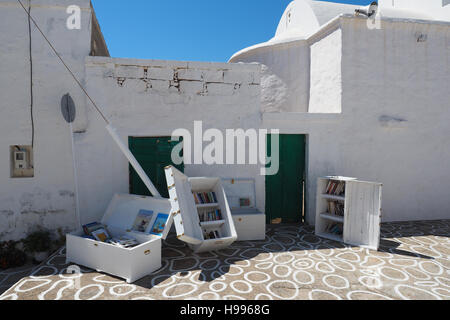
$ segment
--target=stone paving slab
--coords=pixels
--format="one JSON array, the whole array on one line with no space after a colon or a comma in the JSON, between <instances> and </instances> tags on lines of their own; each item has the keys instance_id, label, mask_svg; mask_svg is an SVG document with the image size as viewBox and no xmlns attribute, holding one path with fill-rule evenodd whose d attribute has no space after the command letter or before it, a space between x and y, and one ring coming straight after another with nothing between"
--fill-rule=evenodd
<instances>
[{"instance_id":1,"label":"stone paving slab","mask_svg":"<svg viewBox=\"0 0 450 320\"><path fill-rule=\"evenodd\" d=\"M450 300L450 220L438 221L412 222L383 224L381 246L378 252L351 246L316 237L312 227L295 225L268 226L267 235L265 241L253 241L237 242L227 249L209 253L195 254L182 242L171 236L163 243L163 267L156 272L132 284L128 284L123 280L82 267L82 275L69 274L65 262L65 248L60 250L43 264L35 268L4 293L0 299L40 300L71 300L106 299L111 300L168 299L246 300L293 299L297 300L362 299L429 299Z\"/></svg>"}]
</instances>

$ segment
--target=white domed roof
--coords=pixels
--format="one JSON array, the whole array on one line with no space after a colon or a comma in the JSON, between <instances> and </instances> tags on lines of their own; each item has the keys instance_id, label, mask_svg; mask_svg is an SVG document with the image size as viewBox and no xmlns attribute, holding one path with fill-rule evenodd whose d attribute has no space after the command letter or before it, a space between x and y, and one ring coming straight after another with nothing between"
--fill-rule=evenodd
<instances>
[{"instance_id":1,"label":"white domed roof","mask_svg":"<svg viewBox=\"0 0 450 320\"><path fill-rule=\"evenodd\" d=\"M303 0L295 0L289 4L284 13L279 23L275 36L272 40L278 40L290 38L295 37L303 37L305 38L317 30L320 26L319 22L313 10L308 2Z\"/></svg>"},{"instance_id":2,"label":"white domed roof","mask_svg":"<svg viewBox=\"0 0 450 320\"><path fill-rule=\"evenodd\" d=\"M248 53L260 48L267 47L287 42L306 39L321 27L332 19L342 14L355 14L355 9L363 7L326 1L302 0L294 0L287 7L280 21L274 37L269 41L246 48L234 54L230 59L231 62L237 57ZM450 21L450 0L378 0L378 11L381 17L389 18L412 19L416 19L433 21L437 20L446 21Z\"/></svg>"},{"instance_id":3,"label":"white domed roof","mask_svg":"<svg viewBox=\"0 0 450 320\"><path fill-rule=\"evenodd\" d=\"M280 21L274 37L270 40L244 49L234 54L230 59L231 62L236 57L259 48L296 40L306 39L315 32L320 29L320 26L326 23L331 19L336 17L340 14L345 13L353 13L358 6L349 5L337 3L332 3L324 1L300 0L294 0L287 7Z\"/></svg>"}]
</instances>

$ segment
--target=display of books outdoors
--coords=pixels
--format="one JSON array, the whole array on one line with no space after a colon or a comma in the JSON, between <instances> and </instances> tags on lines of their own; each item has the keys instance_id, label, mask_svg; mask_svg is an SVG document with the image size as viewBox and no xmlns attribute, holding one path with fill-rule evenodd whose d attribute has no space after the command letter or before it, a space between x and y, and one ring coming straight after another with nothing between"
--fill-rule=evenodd
<instances>
[{"instance_id":1,"label":"display of books outdoors","mask_svg":"<svg viewBox=\"0 0 450 320\"><path fill-rule=\"evenodd\" d=\"M106 241L108 243L119 247L126 248L130 248L135 246L139 244L138 243L137 240L127 236L120 236L122 237L113 238Z\"/></svg>"},{"instance_id":2,"label":"display of books outdoors","mask_svg":"<svg viewBox=\"0 0 450 320\"><path fill-rule=\"evenodd\" d=\"M341 196L345 194L345 181L338 181L330 180L327 186L326 191L325 193L329 195L334 195Z\"/></svg>"},{"instance_id":3,"label":"display of books outdoors","mask_svg":"<svg viewBox=\"0 0 450 320\"><path fill-rule=\"evenodd\" d=\"M98 241L124 248L131 248L136 246L139 244L137 240L129 236L111 237L107 229L103 224L96 222L82 226L85 233L85 238L87 238Z\"/></svg>"},{"instance_id":4,"label":"display of books outdoors","mask_svg":"<svg viewBox=\"0 0 450 320\"><path fill-rule=\"evenodd\" d=\"M222 214L220 209L216 209L218 210L208 210L203 212L199 212L200 220L200 222L204 222L217 221L222 220Z\"/></svg>"},{"instance_id":5,"label":"display of books outdoors","mask_svg":"<svg viewBox=\"0 0 450 320\"><path fill-rule=\"evenodd\" d=\"M328 202L328 213L339 216L343 217L344 215L344 210L345 206L344 202L340 201L334 201L332 200Z\"/></svg>"}]
</instances>

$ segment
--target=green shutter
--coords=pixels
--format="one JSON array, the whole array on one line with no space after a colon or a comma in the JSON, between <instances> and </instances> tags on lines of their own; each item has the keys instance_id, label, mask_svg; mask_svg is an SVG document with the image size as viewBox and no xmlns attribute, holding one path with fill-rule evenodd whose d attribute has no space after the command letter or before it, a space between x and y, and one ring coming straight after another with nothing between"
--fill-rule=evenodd
<instances>
[{"instance_id":1,"label":"green shutter","mask_svg":"<svg viewBox=\"0 0 450 320\"><path fill-rule=\"evenodd\" d=\"M143 138L129 137L129 148L153 183L162 196L166 198L169 198L166 182L164 168L169 165L174 165L179 170L184 172L184 164L178 165L173 164L171 158L172 149L179 143L182 141L171 141L171 137L159 137ZM150 196L151 195L145 185L130 164L130 193L133 194Z\"/></svg>"},{"instance_id":2,"label":"green shutter","mask_svg":"<svg viewBox=\"0 0 450 320\"><path fill-rule=\"evenodd\" d=\"M305 135L283 135L279 135L280 147L280 166L278 174L271 176L266 176L266 214L268 223L275 219L280 218L286 223L297 223L303 221L303 188L305 168ZM267 135L267 155L271 157L271 135Z\"/></svg>"}]
</instances>

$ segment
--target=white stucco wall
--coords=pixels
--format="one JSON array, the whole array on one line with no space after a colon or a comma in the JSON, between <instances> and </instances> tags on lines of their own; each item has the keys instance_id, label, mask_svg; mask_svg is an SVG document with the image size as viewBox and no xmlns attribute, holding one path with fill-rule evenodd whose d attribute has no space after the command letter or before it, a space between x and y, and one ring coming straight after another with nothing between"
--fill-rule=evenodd
<instances>
[{"instance_id":1,"label":"white stucco wall","mask_svg":"<svg viewBox=\"0 0 450 320\"><path fill-rule=\"evenodd\" d=\"M310 65L311 63L310 82L310 95L308 112L313 113L340 113L342 110L341 100L342 92L342 33L340 28L330 32L325 38L311 43Z\"/></svg>"},{"instance_id":2,"label":"white stucco wall","mask_svg":"<svg viewBox=\"0 0 450 320\"><path fill-rule=\"evenodd\" d=\"M262 64L261 85L262 92L261 97L261 108L263 112L307 112L308 108L309 84L309 46L305 40L299 40L273 45L269 45L259 46L237 55L229 61L234 63L239 62L251 63L256 62Z\"/></svg>"},{"instance_id":3,"label":"white stucco wall","mask_svg":"<svg viewBox=\"0 0 450 320\"><path fill-rule=\"evenodd\" d=\"M383 183L384 219L388 221L450 218L448 190L450 178L450 167L445 159L450 158L450 128L448 124L450 120L450 23L436 24L412 23L404 21L384 21L381 30L367 30L364 20L345 18L342 21L343 26L343 93L342 100L345 123L354 134L352 143L342 136L341 149L344 155L352 153L353 157L346 157L345 170L350 169L364 179L379 181ZM426 42L417 42L417 33L427 34Z\"/></svg>"},{"instance_id":4,"label":"white stucco wall","mask_svg":"<svg viewBox=\"0 0 450 320\"><path fill-rule=\"evenodd\" d=\"M317 177L328 175L342 175L383 183L383 221L400 221L446 219L450 218L448 190L450 178L450 169L446 160L450 155L450 129L448 125L450 118L450 25L445 23L430 23L395 20L384 20L380 30L369 30L366 26L366 20L345 16L340 19L342 35L342 114L303 114L299 113L283 114L264 114L263 126L269 128L279 127L282 133L308 134L308 152L307 213L308 222L314 223ZM323 52L334 52L333 31L330 39L321 38ZM427 34L427 42L417 42L417 32ZM327 82L320 84L323 88L311 88L311 92L326 92ZM328 74L321 74L325 79Z\"/></svg>"},{"instance_id":5,"label":"white stucco wall","mask_svg":"<svg viewBox=\"0 0 450 320\"><path fill-rule=\"evenodd\" d=\"M10 179L10 163L9 146L14 145L31 145L29 44L27 15L17 2L12 0L0 0L0 86L0 111L0 240L19 239L38 226L54 230L59 227L66 229L74 226L76 221L74 206L74 189L69 128L61 116L60 107L61 96L69 92L77 104L77 120L74 126L75 130L83 130L86 126L85 99L36 29L32 25L32 41L35 136L34 159L35 178ZM78 77L84 80L84 59L90 52L91 12L89 0L58 1L54 0L33 0L31 14ZM66 7L71 4L77 4L82 8L81 19L81 30L67 30L66 25ZM21 1L27 6L29 1Z\"/></svg>"},{"instance_id":6,"label":"white stucco wall","mask_svg":"<svg viewBox=\"0 0 450 320\"><path fill-rule=\"evenodd\" d=\"M129 136L151 137L160 136L170 136L175 129L184 128L193 132L194 121L203 121L203 129L216 128L221 130L243 128L259 128L261 123L260 104L260 66L253 64L232 64L99 58L89 57L86 62L87 89L118 131L126 143ZM86 132L77 135L76 147L79 176L82 222L86 223L100 219L114 193L129 193L129 169L127 161L106 131L104 122L90 108L89 113L89 124ZM264 177L260 176L260 165L193 165L185 165L185 173L189 176L208 176L230 178L255 178L257 187L257 206L263 211L265 204Z\"/></svg>"}]
</instances>

